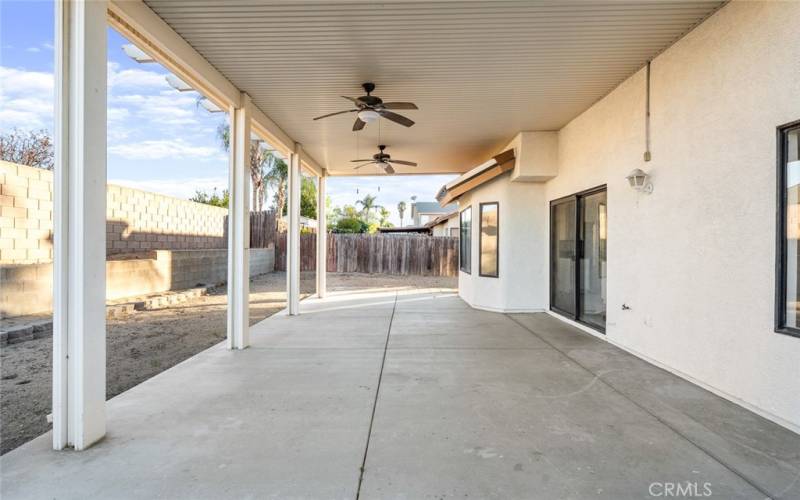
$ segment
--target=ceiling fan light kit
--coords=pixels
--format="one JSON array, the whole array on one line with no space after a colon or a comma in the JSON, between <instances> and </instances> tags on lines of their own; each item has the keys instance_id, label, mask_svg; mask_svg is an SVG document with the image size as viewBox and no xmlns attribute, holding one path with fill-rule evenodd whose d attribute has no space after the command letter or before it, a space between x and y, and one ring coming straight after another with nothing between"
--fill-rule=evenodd
<instances>
[{"instance_id":1,"label":"ceiling fan light kit","mask_svg":"<svg viewBox=\"0 0 800 500\"><path fill-rule=\"evenodd\" d=\"M353 168L356 170L367 165L373 164L383 169L386 174L394 174L395 170L392 164L397 164L416 167L418 163L402 160L393 160L390 155L384 152L387 146L385 145L378 145L379 152L372 157L372 159L363 159L351 160L351 162L360 164Z\"/></svg>"},{"instance_id":2,"label":"ceiling fan light kit","mask_svg":"<svg viewBox=\"0 0 800 500\"><path fill-rule=\"evenodd\" d=\"M359 111L357 117L362 121L366 123L370 123L380 118L380 114L372 109L364 109Z\"/></svg>"}]
</instances>

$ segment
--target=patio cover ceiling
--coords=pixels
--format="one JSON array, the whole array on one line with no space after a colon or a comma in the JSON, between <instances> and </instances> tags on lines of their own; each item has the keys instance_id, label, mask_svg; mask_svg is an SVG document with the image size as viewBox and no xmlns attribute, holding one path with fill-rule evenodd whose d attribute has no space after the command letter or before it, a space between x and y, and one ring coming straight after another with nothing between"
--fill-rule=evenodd
<instances>
[{"instance_id":1,"label":"patio cover ceiling","mask_svg":"<svg viewBox=\"0 0 800 500\"><path fill-rule=\"evenodd\" d=\"M558 130L720 7L724 1L635 1L631 2L547 1L383 1L379 2L311 0L302 2L263 0L144 0L147 5L232 83L249 94L260 109L333 175L367 175L381 173L367 166L355 172L349 160L371 156L382 142L393 158L419 162L419 167L397 167L398 173L461 173L497 153L520 130ZM386 100L415 102L421 110L400 112L417 122L411 129L383 120L373 123L357 134L352 131L353 113L312 121L313 117L351 107L339 96L363 96L360 84L368 80L378 85L374 94Z\"/></svg>"}]
</instances>

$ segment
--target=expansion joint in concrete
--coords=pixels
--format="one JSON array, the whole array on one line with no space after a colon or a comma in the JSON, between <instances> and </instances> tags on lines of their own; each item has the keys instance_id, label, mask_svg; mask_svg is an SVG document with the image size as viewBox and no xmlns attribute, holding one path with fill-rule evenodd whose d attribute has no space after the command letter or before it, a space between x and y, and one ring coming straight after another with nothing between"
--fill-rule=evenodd
<instances>
[{"instance_id":1,"label":"expansion joint in concrete","mask_svg":"<svg viewBox=\"0 0 800 500\"><path fill-rule=\"evenodd\" d=\"M387 330L380 369L374 398L367 436L361 466L359 472L359 477L356 495L356 500L360 498L361 489L364 477L367 458L372 431L382 379L386 359L388 348L389 339L395 314L397 307L398 294L396 292L391 316Z\"/></svg>"}]
</instances>

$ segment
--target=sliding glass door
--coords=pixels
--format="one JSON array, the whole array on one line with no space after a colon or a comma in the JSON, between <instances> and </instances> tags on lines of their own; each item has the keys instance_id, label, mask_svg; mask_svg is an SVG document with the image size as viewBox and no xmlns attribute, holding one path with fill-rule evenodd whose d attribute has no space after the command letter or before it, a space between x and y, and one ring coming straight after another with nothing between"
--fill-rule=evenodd
<instances>
[{"instance_id":1,"label":"sliding glass door","mask_svg":"<svg viewBox=\"0 0 800 500\"><path fill-rule=\"evenodd\" d=\"M575 246L576 230L576 199L566 199L555 203L551 207L551 249L550 253L551 259L550 271L551 275L551 308L574 317L576 310L575 289L574 285L576 280L576 250Z\"/></svg>"},{"instance_id":2,"label":"sliding glass door","mask_svg":"<svg viewBox=\"0 0 800 500\"><path fill-rule=\"evenodd\" d=\"M557 200L551 203L551 244L550 261L551 283L551 309L602 331L606 328L606 285L607 279L606 256L607 230L607 196L605 188L601 187Z\"/></svg>"},{"instance_id":3,"label":"sliding glass door","mask_svg":"<svg viewBox=\"0 0 800 500\"><path fill-rule=\"evenodd\" d=\"M578 302L579 310L578 319L600 329L605 329L606 319L606 243L607 196L605 190L578 197L579 203L580 236L579 284L580 295Z\"/></svg>"}]
</instances>

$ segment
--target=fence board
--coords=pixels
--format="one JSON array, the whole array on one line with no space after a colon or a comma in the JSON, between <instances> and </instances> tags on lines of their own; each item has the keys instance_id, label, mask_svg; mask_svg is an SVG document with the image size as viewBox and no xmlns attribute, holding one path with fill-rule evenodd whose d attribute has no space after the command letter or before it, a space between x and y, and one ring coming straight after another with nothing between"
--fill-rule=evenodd
<instances>
[{"instance_id":1,"label":"fence board","mask_svg":"<svg viewBox=\"0 0 800 500\"><path fill-rule=\"evenodd\" d=\"M275 213L274 211L264 211L260 212L250 212L250 248L267 248L275 244L277 224Z\"/></svg>"},{"instance_id":2,"label":"fence board","mask_svg":"<svg viewBox=\"0 0 800 500\"><path fill-rule=\"evenodd\" d=\"M328 236L328 252L327 265L329 272L347 272L378 273L398 275L457 276L458 237L433 237L425 235L396 235L340 234L333 233ZM316 269L316 234L301 234L301 271L312 271ZM286 233L278 233L275 237L275 269L285 271L286 261Z\"/></svg>"}]
</instances>

